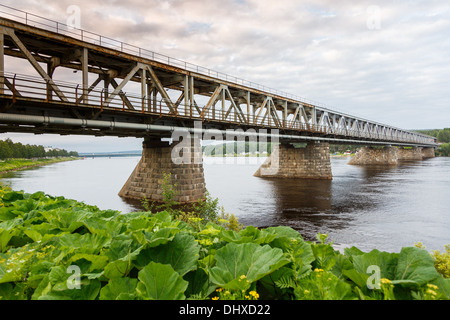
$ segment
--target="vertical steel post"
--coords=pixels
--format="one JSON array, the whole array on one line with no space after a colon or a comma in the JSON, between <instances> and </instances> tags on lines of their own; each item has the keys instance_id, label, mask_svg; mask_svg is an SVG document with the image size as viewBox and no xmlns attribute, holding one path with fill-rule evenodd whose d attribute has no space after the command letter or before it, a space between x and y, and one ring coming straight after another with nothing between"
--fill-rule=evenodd
<instances>
[{"instance_id":1,"label":"vertical steel post","mask_svg":"<svg viewBox=\"0 0 450 320\"><path fill-rule=\"evenodd\" d=\"M153 103L152 101L153 105L153 112L156 113L157 111L157 88L155 87L154 86L152 94L153 98L152 97Z\"/></svg>"},{"instance_id":2,"label":"vertical steel post","mask_svg":"<svg viewBox=\"0 0 450 320\"><path fill-rule=\"evenodd\" d=\"M221 93L222 97L222 121L225 121L225 97L226 99L225 94L225 89L223 88Z\"/></svg>"},{"instance_id":3,"label":"vertical steel post","mask_svg":"<svg viewBox=\"0 0 450 320\"><path fill-rule=\"evenodd\" d=\"M5 82L4 75L4 35L3 28L0 28L0 94L3 94L4 92L4 84Z\"/></svg>"},{"instance_id":4,"label":"vertical steel post","mask_svg":"<svg viewBox=\"0 0 450 320\"><path fill-rule=\"evenodd\" d=\"M185 112L185 116L188 116L189 110L188 110L190 102L189 103L190 93L190 82L189 75L185 75L184 84L184 98Z\"/></svg>"},{"instance_id":5,"label":"vertical steel post","mask_svg":"<svg viewBox=\"0 0 450 320\"><path fill-rule=\"evenodd\" d=\"M141 92L142 108L142 112L145 112L145 107L146 99L147 91L146 93L147 87L147 81L146 70L147 69L143 68L141 70Z\"/></svg>"},{"instance_id":6,"label":"vertical steel post","mask_svg":"<svg viewBox=\"0 0 450 320\"><path fill-rule=\"evenodd\" d=\"M192 109L195 103L194 96L194 77L192 76L190 76L189 91L189 112L191 119L192 117Z\"/></svg>"},{"instance_id":7,"label":"vertical steel post","mask_svg":"<svg viewBox=\"0 0 450 320\"><path fill-rule=\"evenodd\" d=\"M82 99L84 104L88 104L88 85L89 87L88 80L88 50L87 48L83 48L81 60L82 68L82 77L83 95L83 99Z\"/></svg>"}]
</instances>

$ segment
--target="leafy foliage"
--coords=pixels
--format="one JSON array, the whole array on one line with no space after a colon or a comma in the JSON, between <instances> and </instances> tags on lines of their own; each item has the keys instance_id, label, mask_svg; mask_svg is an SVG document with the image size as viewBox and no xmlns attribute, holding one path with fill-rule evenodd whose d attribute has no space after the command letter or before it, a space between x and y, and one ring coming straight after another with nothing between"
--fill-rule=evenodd
<instances>
[{"instance_id":1,"label":"leafy foliage","mask_svg":"<svg viewBox=\"0 0 450 320\"><path fill-rule=\"evenodd\" d=\"M204 219L193 215L184 219L177 219L174 211L122 213L109 210L101 211L96 207L60 197L53 197L40 192L29 194L1 188L0 223L0 299L46 300L59 299L139 300L144 299L288 299L448 299L450 295L450 281L435 269L442 265L421 247L405 247L398 254L375 250L364 252L354 247L345 249L344 253L335 250L326 235L319 234L316 242L306 242L298 232L288 227L275 227L260 229L251 226L236 229L219 219ZM369 271L374 266L379 268L379 278ZM374 288L368 288L368 283L374 283Z\"/></svg>"}]
</instances>

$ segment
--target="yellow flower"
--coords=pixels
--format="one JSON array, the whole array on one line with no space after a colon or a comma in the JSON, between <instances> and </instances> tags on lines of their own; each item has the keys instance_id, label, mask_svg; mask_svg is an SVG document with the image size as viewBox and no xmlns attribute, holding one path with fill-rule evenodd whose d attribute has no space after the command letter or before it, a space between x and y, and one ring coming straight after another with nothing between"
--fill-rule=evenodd
<instances>
[{"instance_id":1,"label":"yellow flower","mask_svg":"<svg viewBox=\"0 0 450 320\"><path fill-rule=\"evenodd\" d=\"M314 268L314 272L322 272L325 270L316 268L315 270Z\"/></svg>"},{"instance_id":2,"label":"yellow flower","mask_svg":"<svg viewBox=\"0 0 450 320\"><path fill-rule=\"evenodd\" d=\"M260 298L259 297L259 294L255 291L251 291L248 293L256 299Z\"/></svg>"},{"instance_id":3,"label":"yellow flower","mask_svg":"<svg viewBox=\"0 0 450 320\"><path fill-rule=\"evenodd\" d=\"M310 291L305 289L304 291L304 295L305 293L306 295L310 293Z\"/></svg>"},{"instance_id":4,"label":"yellow flower","mask_svg":"<svg viewBox=\"0 0 450 320\"><path fill-rule=\"evenodd\" d=\"M390 284L391 282L389 279L383 278L379 281L383 284Z\"/></svg>"},{"instance_id":5,"label":"yellow flower","mask_svg":"<svg viewBox=\"0 0 450 320\"><path fill-rule=\"evenodd\" d=\"M431 284L427 284L427 287L432 288L430 289L438 290L438 286Z\"/></svg>"},{"instance_id":6,"label":"yellow flower","mask_svg":"<svg viewBox=\"0 0 450 320\"><path fill-rule=\"evenodd\" d=\"M213 297L212 300L219 300L219 297Z\"/></svg>"},{"instance_id":7,"label":"yellow flower","mask_svg":"<svg viewBox=\"0 0 450 320\"><path fill-rule=\"evenodd\" d=\"M429 294L433 295L434 296L438 294L434 291L430 289L429 288L426 292Z\"/></svg>"},{"instance_id":8,"label":"yellow flower","mask_svg":"<svg viewBox=\"0 0 450 320\"><path fill-rule=\"evenodd\" d=\"M220 292L223 291L223 288L220 288L216 289L216 292Z\"/></svg>"}]
</instances>

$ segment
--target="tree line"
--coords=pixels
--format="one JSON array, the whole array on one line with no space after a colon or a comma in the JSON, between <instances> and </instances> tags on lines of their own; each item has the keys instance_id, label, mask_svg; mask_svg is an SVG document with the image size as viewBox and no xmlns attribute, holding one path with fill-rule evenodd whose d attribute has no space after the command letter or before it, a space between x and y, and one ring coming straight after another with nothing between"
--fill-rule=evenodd
<instances>
[{"instance_id":1,"label":"tree line","mask_svg":"<svg viewBox=\"0 0 450 320\"><path fill-rule=\"evenodd\" d=\"M418 130L417 132L432 136L437 138L438 142L445 143L450 143L450 128L443 128L445 129L440 129L422 130Z\"/></svg>"},{"instance_id":2,"label":"tree line","mask_svg":"<svg viewBox=\"0 0 450 320\"><path fill-rule=\"evenodd\" d=\"M55 149L45 150L44 146L38 145L31 145L27 144L25 145L19 142L15 143L9 139L4 140L0 140L0 159L5 159L22 158L29 159L36 158L55 157L59 157L78 156L78 153L74 151L69 151L61 149Z\"/></svg>"},{"instance_id":3,"label":"tree line","mask_svg":"<svg viewBox=\"0 0 450 320\"><path fill-rule=\"evenodd\" d=\"M418 131L418 132L432 136L437 138L437 142L442 143L436 151L437 156L443 156L447 157L450 156L450 128L443 128L445 129L440 129L422 130Z\"/></svg>"}]
</instances>

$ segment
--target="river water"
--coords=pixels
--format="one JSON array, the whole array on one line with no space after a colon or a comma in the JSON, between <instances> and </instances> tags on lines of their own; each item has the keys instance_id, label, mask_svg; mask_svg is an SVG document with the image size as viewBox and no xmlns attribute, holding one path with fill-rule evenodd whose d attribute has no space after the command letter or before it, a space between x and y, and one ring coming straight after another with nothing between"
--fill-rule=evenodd
<instances>
[{"instance_id":1,"label":"river water","mask_svg":"<svg viewBox=\"0 0 450 320\"><path fill-rule=\"evenodd\" d=\"M227 212L233 213L242 224L263 227L282 225L289 226L299 231L306 240L314 240L317 233L328 233L330 238L338 247L355 246L365 251L376 249L398 253L402 247L411 246L420 241L430 250L443 250L444 245L450 243L450 158L436 158L423 161L405 162L395 167L363 167L347 165L349 158L332 158L333 181L256 178L253 174L265 158L234 158L230 159L204 158L204 170L207 189L213 197L217 197ZM101 209L114 209L125 213L141 209L122 200L117 194L138 162L139 157L119 157L115 158L95 158L59 163L38 168L1 175L0 179L14 189L29 192L43 191L51 195L62 196L97 206Z\"/></svg>"}]
</instances>

